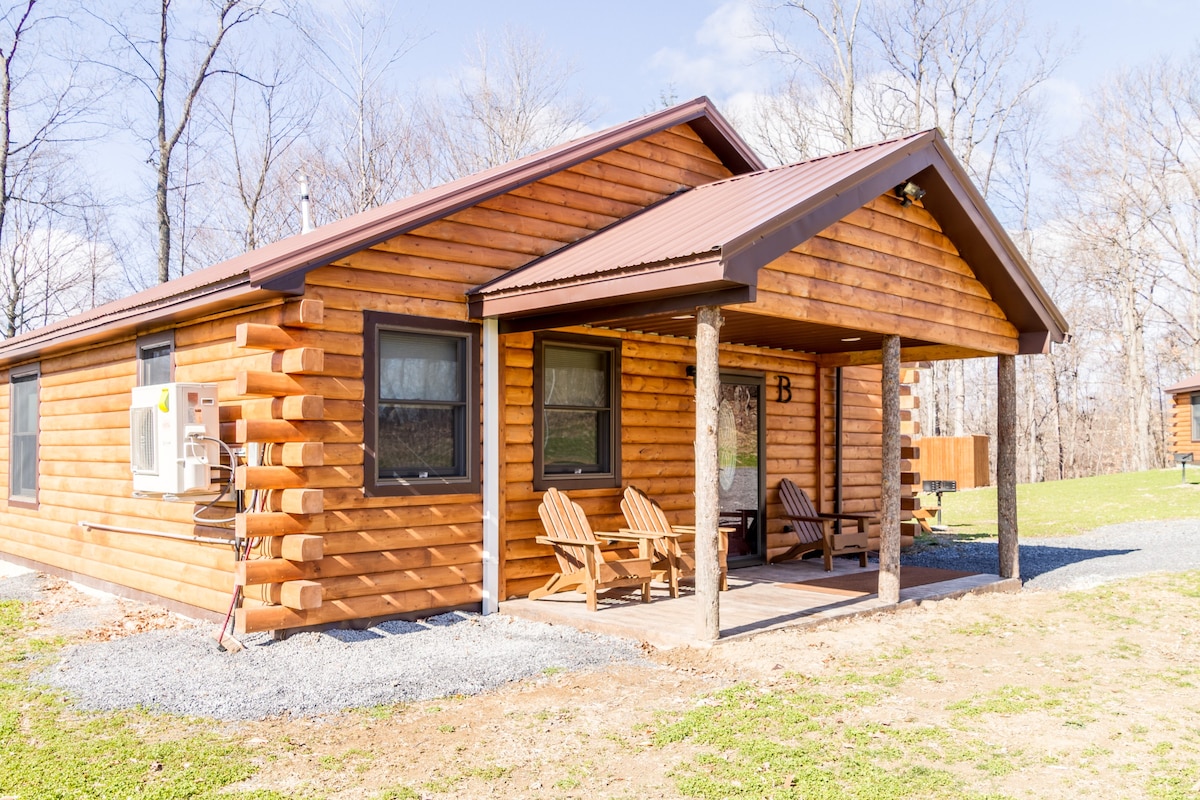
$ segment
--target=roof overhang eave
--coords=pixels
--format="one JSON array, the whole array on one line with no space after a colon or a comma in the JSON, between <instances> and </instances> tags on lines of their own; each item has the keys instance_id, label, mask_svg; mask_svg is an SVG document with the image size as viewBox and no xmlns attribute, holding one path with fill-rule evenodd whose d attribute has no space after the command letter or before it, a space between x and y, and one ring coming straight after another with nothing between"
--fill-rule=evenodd
<instances>
[{"instance_id":1,"label":"roof overhang eave","mask_svg":"<svg viewBox=\"0 0 1200 800\"><path fill-rule=\"evenodd\" d=\"M718 254L699 260L692 260L685 263L669 263L638 270L623 269L606 271L568 282L550 283L497 293L476 292L469 295L469 311L472 318L493 318L508 320L530 317L543 317L592 309L625 306L636 303L656 303L665 311L679 298L690 298L674 307L693 308L697 305L691 299L720 293L725 302L744 302L753 295L753 286L728 279L726 266Z\"/></svg>"},{"instance_id":2,"label":"roof overhang eave","mask_svg":"<svg viewBox=\"0 0 1200 800\"><path fill-rule=\"evenodd\" d=\"M83 347L124 334L133 335L151 327L162 327L182 318L192 318L198 313L211 313L230 307L241 306L260 298L264 300L278 297L278 293L262 290L252 285L246 274L232 279L200 288L186 294L168 297L156 302L111 313L97 319L83 320L78 324L57 328L53 326L28 338L18 337L0 348L0 367L45 356L58 351Z\"/></svg>"}]
</instances>

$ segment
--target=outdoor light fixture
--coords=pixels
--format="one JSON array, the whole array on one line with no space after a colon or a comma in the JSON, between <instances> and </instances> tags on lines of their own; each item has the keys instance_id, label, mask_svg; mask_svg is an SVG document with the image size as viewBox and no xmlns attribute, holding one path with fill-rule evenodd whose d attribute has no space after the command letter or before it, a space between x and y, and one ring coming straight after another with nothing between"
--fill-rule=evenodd
<instances>
[{"instance_id":1,"label":"outdoor light fixture","mask_svg":"<svg viewBox=\"0 0 1200 800\"><path fill-rule=\"evenodd\" d=\"M906 207L911 206L912 202L920 200L927 193L920 187L911 181L895 186L894 193L901 201L901 206Z\"/></svg>"},{"instance_id":2,"label":"outdoor light fixture","mask_svg":"<svg viewBox=\"0 0 1200 800\"><path fill-rule=\"evenodd\" d=\"M842 338L841 341L846 343L862 341L862 337L858 336L854 337L850 337Z\"/></svg>"}]
</instances>

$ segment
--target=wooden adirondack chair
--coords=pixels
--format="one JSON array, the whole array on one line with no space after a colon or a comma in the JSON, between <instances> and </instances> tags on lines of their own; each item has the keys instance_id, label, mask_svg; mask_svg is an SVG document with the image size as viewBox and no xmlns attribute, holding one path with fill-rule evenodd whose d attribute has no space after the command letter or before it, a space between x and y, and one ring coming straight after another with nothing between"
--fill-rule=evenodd
<instances>
[{"instance_id":1,"label":"wooden adirondack chair","mask_svg":"<svg viewBox=\"0 0 1200 800\"><path fill-rule=\"evenodd\" d=\"M621 506L628 528L622 528L622 532L648 532L659 536L654 541L654 571L662 574L669 584L671 597L679 597L679 580L694 576L696 571L695 544L695 526L672 526L660 505L636 487L630 486L625 489ZM718 557L721 591L727 590L727 534L729 529L720 529Z\"/></svg>"},{"instance_id":2,"label":"wooden adirondack chair","mask_svg":"<svg viewBox=\"0 0 1200 800\"><path fill-rule=\"evenodd\" d=\"M820 549L823 553L825 571L832 571L832 556L856 553L860 555L860 566L867 567L868 524L876 519L871 514L857 513L817 513L805 491L794 484L790 479L783 478L779 486L780 498L785 510L784 517L797 535L798 543L782 554L770 559L770 563L777 563L795 558L806 552ZM834 533L834 523L838 520L857 521L859 531L852 533Z\"/></svg>"},{"instance_id":3,"label":"wooden adirondack chair","mask_svg":"<svg viewBox=\"0 0 1200 800\"><path fill-rule=\"evenodd\" d=\"M530 593L530 599L538 599L561 591L576 590L586 593L588 610L595 611L597 607L597 592L613 588L642 586L642 602L650 602L650 586L654 536L603 532L598 535L604 539L637 543L639 553L637 558L622 558L601 549L601 541L593 531L582 508L561 491L551 487L545 494L538 513L548 535L536 537L536 541L553 547L560 571L549 579L546 584Z\"/></svg>"}]
</instances>

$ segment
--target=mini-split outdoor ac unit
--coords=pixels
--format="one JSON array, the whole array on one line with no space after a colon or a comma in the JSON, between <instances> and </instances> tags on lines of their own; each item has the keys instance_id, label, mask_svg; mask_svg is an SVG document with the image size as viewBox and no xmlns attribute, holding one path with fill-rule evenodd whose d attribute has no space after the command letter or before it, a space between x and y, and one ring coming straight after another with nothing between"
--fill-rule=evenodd
<instances>
[{"instance_id":1,"label":"mini-split outdoor ac unit","mask_svg":"<svg viewBox=\"0 0 1200 800\"><path fill-rule=\"evenodd\" d=\"M131 463L135 495L176 495L213 492L211 468L220 464L220 451L216 440L220 432L216 384L168 383L135 387L132 394L131 413Z\"/></svg>"}]
</instances>

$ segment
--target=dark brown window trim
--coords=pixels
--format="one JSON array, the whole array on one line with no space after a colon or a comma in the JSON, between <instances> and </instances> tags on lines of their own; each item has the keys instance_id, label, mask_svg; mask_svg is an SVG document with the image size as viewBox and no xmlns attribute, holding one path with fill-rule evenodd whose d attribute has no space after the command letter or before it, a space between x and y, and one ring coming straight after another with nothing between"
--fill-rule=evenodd
<instances>
[{"instance_id":1,"label":"dark brown window trim","mask_svg":"<svg viewBox=\"0 0 1200 800\"><path fill-rule=\"evenodd\" d=\"M480 431L480 328L478 324L405 315L366 311L364 315L364 493L368 496L410 496L479 493L481 464ZM446 478L379 480L376 450L379 386L378 342L380 329L462 336L466 341L465 349L467 374L465 378L467 418L466 422L465 463L467 475L461 478Z\"/></svg>"},{"instance_id":2,"label":"dark brown window trim","mask_svg":"<svg viewBox=\"0 0 1200 800\"><path fill-rule=\"evenodd\" d=\"M618 338L547 332L537 332L534 341L534 465L533 488L537 491L543 491L552 487L564 490L578 489L621 488L621 362L622 340ZM601 474L571 475L545 475L543 466L544 402L543 352L546 344L574 345L610 351L610 391L611 417L609 450L610 456L609 472Z\"/></svg>"},{"instance_id":3,"label":"dark brown window trim","mask_svg":"<svg viewBox=\"0 0 1200 800\"><path fill-rule=\"evenodd\" d=\"M170 357L168 382L174 381L175 371L175 333L173 329L139 336L136 341L137 374L138 386L147 385L145 373L145 362L143 355L146 350L157 349L168 345L170 349Z\"/></svg>"},{"instance_id":4,"label":"dark brown window trim","mask_svg":"<svg viewBox=\"0 0 1200 800\"><path fill-rule=\"evenodd\" d=\"M14 507L35 510L39 509L40 469L40 362L13 368L9 374L9 467L8 505ZM34 433L34 494L33 498L23 495L13 495L12 478L14 472L12 459L15 451L13 444L13 425L14 419L12 389L13 385L17 380L32 377L36 385L36 402L37 420Z\"/></svg>"}]
</instances>

